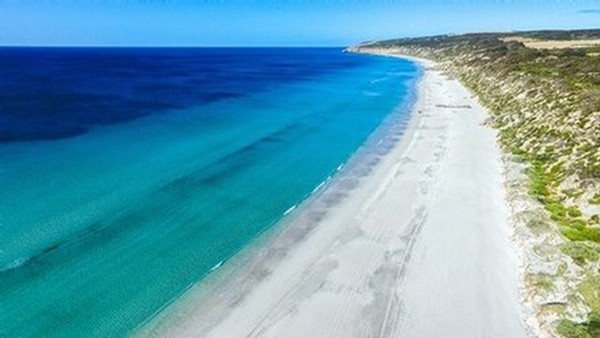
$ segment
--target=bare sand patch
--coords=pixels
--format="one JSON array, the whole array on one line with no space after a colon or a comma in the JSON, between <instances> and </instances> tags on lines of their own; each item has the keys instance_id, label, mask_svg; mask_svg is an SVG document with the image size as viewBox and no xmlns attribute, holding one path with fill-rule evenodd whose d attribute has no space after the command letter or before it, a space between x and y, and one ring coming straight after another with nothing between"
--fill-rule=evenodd
<instances>
[{"instance_id":1,"label":"bare sand patch","mask_svg":"<svg viewBox=\"0 0 600 338\"><path fill-rule=\"evenodd\" d=\"M576 40L541 40L529 38L513 36L511 37L506 37L501 39L502 41L507 42L514 41L523 43L527 47L537 49L554 49L577 48L581 48L600 47L600 39Z\"/></svg>"}]
</instances>

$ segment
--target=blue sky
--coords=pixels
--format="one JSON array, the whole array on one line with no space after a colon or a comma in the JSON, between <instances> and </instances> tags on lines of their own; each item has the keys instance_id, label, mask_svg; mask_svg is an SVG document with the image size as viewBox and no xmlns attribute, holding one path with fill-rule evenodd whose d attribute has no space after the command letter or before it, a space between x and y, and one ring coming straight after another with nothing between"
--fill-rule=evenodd
<instances>
[{"instance_id":1,"label":"blue sky","mask_svg":"<svg viewBox=\"0 0 600 338\"><path fill-rule=\"evenodd\" d=\"M342 46L362 41L398 37L481 31L499 31L550 28L568 29L600 27L600 0L563 0L493 0L489 1L463 0L420 0L279 0L211 0L0 0L0 45L141 46Z\"/></svg>"}]
</instances>

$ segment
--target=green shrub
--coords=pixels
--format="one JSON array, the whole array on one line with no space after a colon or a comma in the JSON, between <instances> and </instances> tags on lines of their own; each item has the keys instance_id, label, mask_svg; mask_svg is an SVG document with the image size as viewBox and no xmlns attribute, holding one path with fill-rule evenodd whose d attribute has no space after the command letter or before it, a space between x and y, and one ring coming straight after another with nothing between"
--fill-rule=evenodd
<instances>
[{"instance_id":1,"label":"green shrub","mask_svg":"<svg viewBox=\"0 0 600 338\"><path fill-rule=\"evenodd\" d=\"M593 228L589 227L582 230L582 231L587 240L589 240L600 243L600 228Z\"/></svg>"},{"instance_id":2,"label":"green shrub","mask_svg":"<svg viewBox=\"0 0 600 338\"><path fill-rule=\"evenodd\" d=\"M550 212L551 218L554 220L558 220L566 216L567 211L565 207L561 204L556 202L552 202L550 203L549 203L544 206L546 210Z\"/></svg>"},{"instance_id":3,"label":"green shrub","mask_svg":"<svg viewBox=\"0 0 600 338\"><path fill-rule=\"evenodd\" d=\"M600 311L598 310L592 310L588 315L588 325L595 328L600 328Z\"/></svg>"},{"instance_id":4,"label":"green shrub","mask_svg":"<svg viewBox=\"0 0 600 338\"><path fill-rule=\"evenodd\" d=\"M575 229L582 230L587 226L587 224L584 220L580 219L570 219L572 220L567 220L565 221L566 225L570 227Z\"/></svg>"},{"instance_id":5,"label":"green shrub","mask_svg":"<svg viewBox=\"0 0 600 338\"><path fill-rule=\"evenodd\" d=\"M562 226L561 231L564 236L573 241L584 241L588 240L600 243L600 228L591 227L587 227L582 229L578 229L567 226Z\"/></svg>"},{"instance_id":6,"label":"green shrub","mask_svg":"<svg viewBox=\"0 0 600 338\"><path fill-rule=\"evenodd\" d=\"M596 261L599 259L599 255L598 250L591 246L585 243L579 242L567 242L562 245L560 249L565 254L571 257L577 264L582 265L589 261Z\"/></svg>"},{"instance_id":7,"label":"green shrub","mask_svg":"<svg viewBox=\"0 0 600 338\"><path fill-rule=\"evenodd\" d=\"M579 217L583 214L581 212L578 208L574 207L570 207L568 210L568 215L571 217L575 217L573 218Z\"/></svg>"},{"instance_id":8,"label":"green shrub","mask_svg":"<svg viewBox=\"0 0 600 338\"><path fill-rule=\"evenodd\" d=\"M560 320L557 326L557 330L560 335L566 338L593 338L585 325L576 323L566 319L562 319L564 320Z\"/></svg>"}]
</instances>

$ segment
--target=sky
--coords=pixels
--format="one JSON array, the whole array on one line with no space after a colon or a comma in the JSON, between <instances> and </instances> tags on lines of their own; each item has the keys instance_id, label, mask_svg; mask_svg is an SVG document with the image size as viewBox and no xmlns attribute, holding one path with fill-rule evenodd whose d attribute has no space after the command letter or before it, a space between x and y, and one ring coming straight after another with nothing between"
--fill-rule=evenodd
<instances>
[{"instance_id":1,"label":"sky","mask_svg":"<svg viewBox=\"0 0 600 338\"><path fill-rule=\"evenodd\" d=\"M600 28L600 0L445 0L278 0L60 0L0 0L0 45L19 46L344 46L365 41L404 37L488 31L502 31L546 29Z\"/></svg>"}]
</instances>

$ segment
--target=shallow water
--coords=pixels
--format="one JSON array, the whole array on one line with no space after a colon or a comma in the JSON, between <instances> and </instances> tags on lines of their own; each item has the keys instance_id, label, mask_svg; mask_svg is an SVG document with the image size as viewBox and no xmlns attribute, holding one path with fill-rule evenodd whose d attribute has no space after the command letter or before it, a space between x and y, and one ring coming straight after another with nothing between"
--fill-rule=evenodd
<instances>
[{"instance_id":1,"label":"shallow water","mask_svg":"<svg viewBox=\"0 0 600 338\"><path fill-rule=\"evenodd\" d=\"M342 53L333 49L0 49L0 61L11 66L0 69L0 241L0 336L121 336L128 333L245 246L305 198L347 160L394 108L408 99L417 71L416 66L404 60Z\"/></svg>"}]
</instances>

